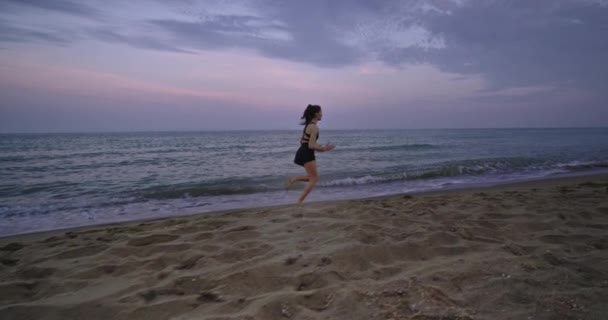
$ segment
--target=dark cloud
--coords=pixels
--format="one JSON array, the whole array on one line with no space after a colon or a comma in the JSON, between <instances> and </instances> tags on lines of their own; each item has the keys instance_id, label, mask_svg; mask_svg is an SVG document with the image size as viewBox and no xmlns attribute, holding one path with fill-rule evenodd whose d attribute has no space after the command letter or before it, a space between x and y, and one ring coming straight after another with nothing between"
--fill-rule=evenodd
<instances>
[{"instance_id":1,"label":"dark cloud","mask_svg":"<svg viewBox=\"0 0 608 320\"><path fill-rule=\"evenodd\" d=\"M383 53L382 58L389 63L416 62L429 62L446 71L462 74L482 74L490 83L492 89L542 84L576 86L591 88L606 87L607 83L608 65L604 62L608 54L608 37L602 36L608 33L608 7L595 5L582 1L493 1L483 2L472 1L466 6L452 8L452 15L434 15L423 18L420 22L434 34L442 36L446 45L444 49L426 50L412 48L389 50Z\"/></svg>"},{"instance_id":2,"label":"dark cloud","mask_svg":"<svg viewBox=\"0 0 608 320\"><path fill-rule=\"evenodd\" d=\"M0 42L44 41L49 43L64 44L84 36L107 42L120 43L140 48L188 53L197 49L221 49L238 47L255 50L266 56L327 67L336 67L355 64L374 57L394 66L412 63L429 63L444 71L462 76L481 75L489 82L488 90L528 86L578 87L601 92L608 86L608 63L604 62L608 54L608 6L587 0L558 0L464 1L460 5L456 1L420 0L398 1L324 1L320 0L293 1L261 0L254 2L254 10L207 12L210 3L161 1L175 12L190 13L191 19L152 18L144 21L131 21L137 28L127 29L124 24L114 24L111 18L99 20L100 26L93 30L80 30L72 35L45 30L36 30L18 25L0 25ZM66 0L7 0L3 3L19 4L23 7L32 7L92 17L98 15L102 8ZM414 27L424 28L433 39L442 39L443 47L429 47L408 45L408 32L399 32Z\"/></svg>"},{"instance_id":3,"label":"dark cloud","mask_svg":"<svg viewBox=\"0 0 608 320\"><path fill-rule=\"evenodd\" d=\"M100 11L92 7L82 3L83 2L78 2L66 0L3 0L6 4L10 4L23 5L53 11L65 13L90 17L94 17L100 15Z\"/></svg>"},{"instance_id":4,"label":"dark cloud","mask_svg":"<svg viewBox=\"0 0 608 320\"><path fill-rule=\"evenodd\" d=\"M253 48L267 56L324 66L339 66L353 64L374 55L381 60L395 66L407 63L430 63L444 71L465 75L479 74L489 82L488 90L536 85L575 86L599 89L607 86L608 64L604 61L608 54L608 32L608 6L590 1L565 0L513 1L465 1L464 5L446 1L335 1L257 2L263 12L273 12L264 18L249 16L221 16L208 21L188 22L173 20L156 20L152 23L173 34L182 45L207 49L235 47ZM445 47L400 46L389 42L385 39L398 36L381 33L407 29L417 25L428 31L431 37L443 40ZM285 24L272 27L290 36L288 40L283 41L259 37L265 27L251 27L263 25L265 21L281 21ZM348 46L343 40L348 32L354 32L358 29L365 42L358 46ZM357 19L361 14L373 20L370 26ZM384 25L385 29L377 28L385 20L392 20L392 24ZM426 3L434 6L422 9Z\"/></svg>"},{"instance_id":5,"label":"dark cloud","mask_svg":"<svg viewBox=\"0 0 608 320\"><path fill-rule=\"evenodd\" d=\"M29 23L30 19L34 19L39 22L44 20L44 16L37 12L35 16L30 16L33 8L83 17L95 20L102 18L101 11L93 7L83 3L66 0L53 0L49 1L41 0L5 0L0 2L0 13L10 19L4 19L0 21L0 43L5 42L21 43L36 42L40 42L58 45L66 45L75 41L82 39L79 33L79 25L58 26L54 24L49 23L47 27L34 26Z\"/></svg>"},{"instance_id":6,"label":"dark cloud","mask_svg":"<svg viewBox=\"0 0 608 320\"><path fill-rule=\"evenodd\" d=\"M58 34L54 32L28 29L11 26L4 23L0 22L0 43L5 42L21 43L30 42L39 42L50 43L60 45L65 45L70 44L71 40Z\"/></svg>"},{"instance_id":7,"label":"dark cloud","mask_svg":"<svg viewBox=\"0 0 608 320\"><path fill-rule=\"evenodd\" d=\"M284 24L268 19L242 15L227 15L218 17L208 21L188 22L173 20L152 20L151 23L169 32L185 46L196 48L211 49L238 47L254 49L267 56L301 62L305 62L323 66L337 66L351 64L357 59L358 53L352 48L337 42L329 30L323 30L322 25L311 28L309 23L303 24L296 20L286 20L290 17L282 16L282 21L290 21Z\"/></svg>"}]
</instances>

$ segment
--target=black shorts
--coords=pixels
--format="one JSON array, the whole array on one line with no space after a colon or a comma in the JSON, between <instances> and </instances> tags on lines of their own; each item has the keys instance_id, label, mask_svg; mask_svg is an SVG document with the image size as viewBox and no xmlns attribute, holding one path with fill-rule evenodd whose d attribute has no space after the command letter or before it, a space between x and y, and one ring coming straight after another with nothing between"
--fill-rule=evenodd
<instances>
[{"instance_id":1,"label":"black shorts","mask_svg":"<svg viewBox=\"0 0 608 320\"><path fill-rule=\"evenodd\" d=\"M307 143L305 144L301 144L300 148L297 151L294 159L294 163L299 165L303 167L305 163L316 160L315 155L315 151L309 148Z\"/></svg>"}]
</instances>

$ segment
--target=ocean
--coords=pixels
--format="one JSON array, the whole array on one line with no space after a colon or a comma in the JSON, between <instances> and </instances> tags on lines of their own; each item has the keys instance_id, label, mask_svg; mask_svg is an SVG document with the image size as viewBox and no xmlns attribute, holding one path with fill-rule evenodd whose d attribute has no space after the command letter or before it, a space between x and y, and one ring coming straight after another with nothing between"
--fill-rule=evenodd
<instances>
[{"instance_id":1,"label":"ocean","mask_svg":"<svg viewBox=\"0 0 608 320\"><path fill-rule=\"evenodd\" d=\"M297 184L289 190L283 189L286 176L304 174L304 169L292 162L298 146L301 130L287 131L91 133L41 134L0 134L0 236L87 225L210 212L228 209L295 203L305 184ZM326 153L316 153L320 182L307 199L308 202L369 197L477 185L488 185L553 176L579 174L608 170L608 128L528 129L445 129L397 130L324 130L321 123L320 143L334 143L337 149Z\"/></svg>"}]
</instances>

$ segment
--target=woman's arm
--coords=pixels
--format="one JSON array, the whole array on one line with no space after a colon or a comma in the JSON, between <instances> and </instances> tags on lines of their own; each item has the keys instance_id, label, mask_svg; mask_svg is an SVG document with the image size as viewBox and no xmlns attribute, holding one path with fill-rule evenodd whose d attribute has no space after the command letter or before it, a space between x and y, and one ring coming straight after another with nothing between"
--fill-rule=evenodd
<instances>
[{"instance_id":1,"label":"woman's arm","mask_svg":"<svg viewBox=\"0 0 608 320\"><path fill-rule=\"evenodd\" d=\"M310 124L308 128L310 128L310 136L309 140L308 147L313 150L323 152L333 149L333 146L327 145L324 146L317 143L316 140L317 135L318 131L318 127L314 124Z\"/></svg>"}]
</instances>

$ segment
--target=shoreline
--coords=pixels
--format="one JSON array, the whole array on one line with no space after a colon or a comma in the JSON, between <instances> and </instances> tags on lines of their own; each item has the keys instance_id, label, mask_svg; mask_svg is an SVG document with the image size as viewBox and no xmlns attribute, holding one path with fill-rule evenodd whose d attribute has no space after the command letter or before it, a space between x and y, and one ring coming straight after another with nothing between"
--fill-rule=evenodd
<instances>
[{"instance_id":1,"label":"shoreline","mask_svg":"<svg viewBox=\"0 0 608 320\"><path fill-rule=\"evenodd\" d=\"M216 213L83 227L13 236L0 239L0 313L11 319L165 320L206 319L212 320L411 319L604 319L608 314L605 298L608 294L608 175L602 174L522 182L497 186L386 196L366 199L313 202L302 206L288 205L233 210Z\"/></svg>"},{"instance_id":2,"label":"shoreline","mask_svg":"<svg viewBox=\"0 0 608 320\"><path fill-rule=\"evenodd\" d=\"M341 203L362 200L380 200L409 195L413 196L436 195L454 193L476 192L485 190L489 191L502 189L539 186L543 186L553 183L567 183L580 181L584 181L595 178L599 179L608 177L608 170L598 169L588 172L559 174L554 176L549 176L538 178L528 178L524 180L520 180L501 182L492 182L475 184L457 185L436 190L426 190L403 193L398 193L385 195L347 199L314 201L314 192L308 197L311 201L304 204L306 206L321 204ZM266 206L237 208L188 214L182 215L178 214L173 216L148 218L78 226L56 229L38 231L0 236L0 245L6 239L10 238L31 237L50 235L56 233L73 232L92 228L107 227L118 227L122 225L129 225L150 222L210 215L214 216L260 210L283 209L296 205L294 204L280 204Z\"/></svg>"}]
</instances>

